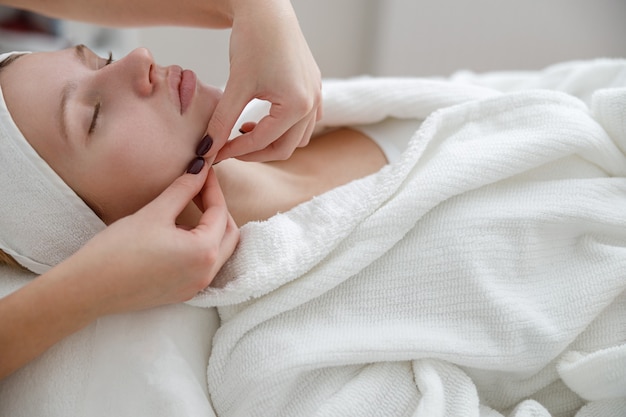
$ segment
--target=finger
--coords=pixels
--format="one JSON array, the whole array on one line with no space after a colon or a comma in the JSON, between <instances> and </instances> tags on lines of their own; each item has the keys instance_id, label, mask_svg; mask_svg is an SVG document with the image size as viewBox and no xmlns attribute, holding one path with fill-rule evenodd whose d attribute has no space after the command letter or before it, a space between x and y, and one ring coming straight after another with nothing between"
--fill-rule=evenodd
<instances>
[{"instance_id":1,"label":"finger","mask_svg":"<svg viewBox=\"0 0 626 417\"><path fill-rule=\"evenodd\" d=\"M316 122L318 122L322 119L323 115L323 105L321 101L317 109L316 114Z\"/></svg>"},{"instance_id":2,"label":"finger","mask_svg":"<svg viewBox=\"0 0 626 417\"><path fill-rule=\"evenodd\" d=\"M244 161L256 161L283 160L289 158L295 149L308 133L309 137L313 130L309 128L310 120L303 119L286 132L283 136L270 143L266 147L250 152L243 152L246 150L245 141L254 141L253 135L257 133L261 123L251 132L235 139L229 142L218 154L218 158L235 157ZM239 144L244 142L244 145Z\"/></svg>"},{"instance_id":3,"label":"finger","mask_svg":"<svg viewBox=\"0 0 626 417\"><path fill-rule=\"evenodd\" d=\"M212 261L209 273L205 277L202 287L205 288L209 286L219 271L230 257L231 257L236 248L239 241L240 235L239 229L230 215L228 215L225 229L223 235L216 252L215 256Z\"/></svg>"},{"instance_id":4,"label":"finger","mask_svg":"<svg viewBox=\"0 0 626 417\"><path fill-rule=\"evenodd\" d=\"M220 150L219 157L215 159L218 161L232 157L236 157L265 149L268 146L280 138L284 140L283 136L304 120L312 116L313 112L306 113L303 118L297 107L291 108L281 104L272 103L268 114L259 121L254 129L246 135L230 141L224 145L224 151ZM293 147L300 141L287 134ZM276 159L285 159L283 158L273 158Z\"/></svg>"},{"instance_id":5,"label":"finger","mask_svg":"<svg viewBox=\"0 0 626 417\"><path fill-rule=\"evenodd\" d=\"M316 125L316 121L315 120L311 120L308 125L303 136L301 141L300 142L297 146L299 147L303 147L307 146L310 141L313 132Z\"/></svg>"},{"instance_id":6,"label":"finger","mask_svg":"<svg viewBox=\"0 0 626 417\"><path fill-rule=\"evenodd\" d=\"M227 209L225 199L216 177L214 170L211 168L209 171L206 182L201 192L202 200L202 204L205 209L196 228L199 231L207 230L214 231L218 234L220 241L224 232L228 219L230 215ZM210 233L211 236L215 237L215 233Z\"/></svg>"},{"instance_id":7,"label":"finger","mask_svg":"<svg viewBox=\"0 0 626 417\"><path fill-rule=\"evenodd\" d=\"M140 210L152 213L158 218L163 218L174 221L184 209L201 190L205 182L209 170L206 164L198 174L192 174L188 173L184 174L178 178L155 199Z\"/></svg>"},{"instance_id":8,"label":"finger","mask_svg":"<svg viewBox=\"0 0 626 417\"><path fill-rule=\"evenodd\" d=\"M217 176L214 169L211 167L209 170L205 183L202 189L202 197L204 206L208 208L212 206L226 206L226 201L218 181Z\"/></svg>"},{"instance_id":9,"label":"finger","mask_svg":"<svg viewBox=\"0 0 626 417\"><path fill-rule=\"evenodd\" d=\"M211 165L202 189L194 198L193 200L197 207L204 213L210 206L215 205L217 206L222 205L226 206L226 201L215 172L215 171Z\"/></svg>"},{"instance_id":10,"label":"finger","mask_svg":"<svg viewBox=\"0 0 626 417\"><path fill-rule=\"evenodd\" d=\"M227 220L226 229L224 236L221 243L220 248L219 268L228 260L236 248L239 241L240 235L239 230L233 218L229 215Z\"/></svg>"},{"instance_id":11,"label":"finger","mask_svg":"<svg viewBox=\"0 0 626 417\"><path fill-rule=\"evenodd\" d=\"M204 276L201 288L207 287L212 281L218 272L234 251L239 239L239 231L227 209L226 203L214 170L210 168L203 188L200 194L203 200L202 205L208 208L203 213L196 227L189 231L196 237L195 246L200 249L204 255L203 268L209 268L204 270Z\"/></svg>"},{"instance_id":12,"label":"finger","mask_svg":"<svg viewBox=\"0 0 626 417\"><path fill-rule=\"evenodd\" d=\"M244 134L250 132L256 127L257 123L255 122L246 122L242 124L239 130L240 133Z\"/></svg>"},{"instance_id":13,"label":"finger","mask_svg":"<svg viewBox=\"0 0 626 417\"><path fill-rule=\"evenodd\" d=\"M209 122L207 130L208 134L213 138L214 142L212 149L207 156L215 155L220 148L226 143L237 120L245 107L253 98L248 94L242 93L240 89L236 90L231 85L231 79L229 78L223 94L214 111Z\"/></svg>"}]
</instances>

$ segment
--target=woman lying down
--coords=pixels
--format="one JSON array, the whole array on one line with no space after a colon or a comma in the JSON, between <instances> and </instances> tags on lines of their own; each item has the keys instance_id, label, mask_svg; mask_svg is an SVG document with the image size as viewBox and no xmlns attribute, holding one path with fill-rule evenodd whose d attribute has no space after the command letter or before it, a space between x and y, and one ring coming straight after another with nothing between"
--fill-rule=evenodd
<instances>
[{"instance_id":1,"label":"woman lying down","mask_svg":"<svg viewBox=\"0 0 626 417\"><path fill-rule=\"evenodd\" d=\"M2 72L2 90L10 113L32 147L106 224L132 213L153 199L186 169L198 171L203 167L195 151L199 146L208 148L209 137L201 144L208 120L222 92L199 81L188 95L180 88L181 72L180 67L158 67L147 49L138 49L116 62L99 57L85 47L81 46L59 52L27 55L8 65ZM385 164L385 155L373 141L358 131L344 129L324 136L289 161L255 165L231 159L215 166L214 170L236 223L242 225L252 220L265 219L280 211L284 211L327 190L376 171ZM195 225L200 211L191 206L180 221L181 225ZM186 72L185 79L196 77ZM357 154L358 158L346 157Z\"/></svg>"},{"instance_id":2,"label":"woman lying down","mask_svg":"<svg viewBox=\"0 0 626 417\"><path fill-rule=\"evenodd\" d=\"M243 227L240 246L211 287L190 302L203 307L219 305L222 325L215 337L207 374L210 397L218 415L373 415L580 415L591 415L599 409L614 416L626 409L621 373L610 379L604 377L626 359L623 318L626 313L626 221L625 90L614 86L626 73L623 61L582 63L551 69L544 79L570 77L569 91L540 91L512 80L490 84L490 80L470 77L449 82L411 79L360 79L326 84L324 131L287 161L258 164L228 159L214 166L209 181L218 180L235 223ZM28 157L35 170L58 177L73 210L92 227L74 221L59 231L59 241L112 222L143 207L186 169L197 173L204 163L195 156L211 144L202 135L221 92L198 82L192 95L179 89L179 67L158 67L146 49L138 49L114 63L98 57L84 47L57 52L22 55L0 71L3 98L20 135L11 138ZM178 219L181 226L195 226L201 211L191 204ZM539 74L535 85L547 86Z\"/></svg>"}]
</instances>

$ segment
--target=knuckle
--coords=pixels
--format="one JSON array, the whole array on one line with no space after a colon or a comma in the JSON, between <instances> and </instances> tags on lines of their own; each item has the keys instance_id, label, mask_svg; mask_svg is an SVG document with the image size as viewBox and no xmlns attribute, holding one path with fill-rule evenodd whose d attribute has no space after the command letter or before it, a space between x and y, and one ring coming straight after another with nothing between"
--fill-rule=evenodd
<instances>
[{"instance_id":1,"label":"knuckle","mask_svg":"<svg viewBox=\"0 0 626 417\"><path fill-rule=\"evenodd\" d=\"M296 88L292 93L292 103L290 106L293 110L299 113L309 113L316 105L319 100L318 93L312 94L309 90L302 88Z\"/></svg>"},{"instance_id":2,"label":"knuckle","mask_svg":"<svg viewBox=\"0 0 626 417\"><path fill-rule=\"evenodd\" d=\"M191 263L193 261L194 269L200 271L206 271L210 269L217 261L219 256L219 246L212 242L209 244L203 244L199 245L193 253L193 257L191 259Z\"/></svg>"},{"instance_id":3,"label":"knuckle","mask_svg":"<svg viewBox=\"0 0 626 417\"><path fill-rule=\"evenodd\" d=\"M206 249L202 255L201 260L201 264L205 267L211 267L218 261L220 252L219 250L219 246L215 245L211 245L210 247Z\"/></svg>"}]
</instances>

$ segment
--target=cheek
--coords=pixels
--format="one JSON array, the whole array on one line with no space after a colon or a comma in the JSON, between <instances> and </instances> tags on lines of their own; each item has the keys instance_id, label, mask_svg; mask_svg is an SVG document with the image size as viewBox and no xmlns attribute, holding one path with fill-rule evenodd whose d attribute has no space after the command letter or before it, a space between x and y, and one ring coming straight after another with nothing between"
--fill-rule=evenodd
<instances>
[{"instance_id":1,"label":"cheek","mask_svg":"<svg viewBox=\"0 0 626 417\"><path fill-rule=\"evenodd\" d=\"M172 132L159 132L149 127L144 127L139 134L129 135L129 132L116 132L106 145L94 147L89 170L93 173L84 179L89 180L92 198L96 199L97 205L110 213L110 217L117 218L134 212L152 200L184 172L193 155L190 144L178 143Z\"/></svg>"},{"instance_id":2,"label":"cheek","mask_svg":"<svg viewBox=\"0 0 626 417\"><path fill-rule=\"evenodd\" d=\"M103 146L108 154L107 158L111 163L123 168L129 172L138 171L159 176L159 170L165 174L178 173L184 171L187 164L194 156L196 143L200 141L185 131L185 125L178 120L169 120L164 116L147 111L143 113L136 111L131 113L133 117L111 127L107 126L106 137ZM121 116L116 119L121 121Z\"/></svg>"},{"instance_id":3,"label":"cheek","mask_svg":"<svg viewBox=\"0 0 626 417\"><path fill-rule=\"evenodd\" d=\"M132 184L133 188L141 187L145 189L149 189L161 191L177 177L183 173L192 156L187 148L158 140L159 136L152 134L149 140L142 140L145 136L140 137L136 136L122 140L119 144L103 152L102 159L106 166L102 170L121 182L127 181Z\"/></svg>"}]
</instances>

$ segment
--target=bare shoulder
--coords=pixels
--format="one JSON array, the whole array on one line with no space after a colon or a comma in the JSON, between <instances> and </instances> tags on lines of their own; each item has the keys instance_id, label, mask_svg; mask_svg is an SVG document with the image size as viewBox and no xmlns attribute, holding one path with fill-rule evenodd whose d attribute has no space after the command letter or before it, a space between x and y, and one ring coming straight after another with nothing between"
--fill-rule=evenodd
<instances>
[{"instance_id":1,"label":"bare shoulder","mask_svg":"<svg viewBox=\"0 0 626 417\"><path fill-rule=\"evenodd\" d=\"M321 180L327 177L335 177L339 183L343 183L373 173L386 164L386 159L382 151L375 142L361 132L347 128L340 128L321 135L311 140L308 146L296 149L292 157L285 161L277 161L268 163L274 166L287 171L310 177L316 180Z\"/></svg>"},{"instance_id":2,"label":"bare shoulder","mask_svg":"<svg viewBox=\"0 0 626 417\"><path fill-rule=\"evenodd\" d=\"M284 212L318 195L354 180L376 172L386 164L386 159L381 149L363 133L347 128L341 128L316 137L305 147L296 149L292 157L286 160L262 163L233 160L222 161L215 168L230 211L237 224L241 225L254 220L264 220L279 212Z\"/></svg>"}]
</instances>

